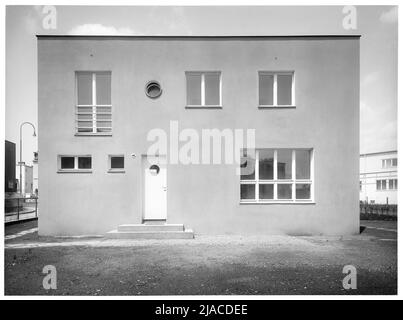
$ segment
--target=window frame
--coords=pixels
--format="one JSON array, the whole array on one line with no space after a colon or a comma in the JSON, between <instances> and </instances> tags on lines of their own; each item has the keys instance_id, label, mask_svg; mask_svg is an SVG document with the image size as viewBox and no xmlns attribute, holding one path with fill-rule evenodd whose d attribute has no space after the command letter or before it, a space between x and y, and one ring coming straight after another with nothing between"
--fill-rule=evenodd
<instances>
[{"instance_id":1,"label":"window frame","mask_svg":"<svg viewBox=\"0 0 403 320\"><path fill-rule=\"evenodd\" d=\"M209 108L213 109L218 108L222 108L222 72L220 71L185 71L185 89L186 87L185 96L185 104L186 108ZM215 105L206 105L205 103L206 99L205 90L205 75L208 74L219 74L219 104ZM200 105L196 105L188 104L188 85L187 76L189 75L200 75L201 77L201 86L200 90L201 98L201 103Z\"/></svg>"},{"instance_id":2,"label":"window frame","mask_svg":"<svg viewBox=\"0 0 403 320\"><path fill-rule=\"evenodd\" d=\"M98 70L99 71L75 71L75 136L111 136L113 131L112 110L112 72L106 70L102 71ZM110 75L111 89L111 104L97 104L97 95L96 74L108 73ZM78 87L78 74L91 74L92 80L91 84L92 92L92 103L88 105L84 104L79 104L78 97L79 88ZM92 115L92 118L87 120L89 122L93 122L91 127L79 127L79 121L87 121L85 120L79 120L79 115ZM108 127L97 127L97 122L110 122L112 126ZM97 112L97 107L109 107L111 112ZM97 115L110 115L110 120L101 119L97 119ZM92 128L92 131L84 132L78 130L81 128ZM80 111L80 108L89 108L93 108L91 112ZM111 130L107 132L97 132L98 128L107 129Z\"/></svg>"},{"instance_id":3,"label":"window frame","mask_svg":"<svg viewBox=\"0 0 403 320\"><path fill-rule=\"evenodd\" d=\"M240 175L239 186L239 198L240 204L315 204L314 191L314 148L261 148L255 150L255 175L254 179L242 180L242 175ZM269 149L274 151L273 158L273 179L259 179L259 151ZM291 170L292 172L291 179L278 179L277 156L279 150L292 150L292 165ZM296 179L296 150L304 150L310 152L310 179ZM259 184L273 184L273 199L259 199ZM291 199L278 199L278 194L277 185L281 184L292 184L292 192ZM296 184L310 184L310 199L296 199ZM245 184L255 185L255 199L241 199L241 185ZM241 155L243 153L241 149Z\"/></svg>"},{"instance_id":4,"label":"window frame","mask_svg":"<svg viewBox=\"0 0 403 320\"><path fill-rule=\"evenodd\" d=\"M122 154L109 154L108 157L108 173L125 173L125 167L126 163L125 156ZM111 161L112 163L112 157L119 157L123 158L124 163L123 168L112 168Z\"/></svg>"},{"instance_id":5,"label":"window frame","mask_svg":"<svg viewBox=\"0 0 403 320\"><path fill-rule=\"evenodd\" d=\"M295 93L295 71L291 70L287 71L258 71L257 83L258 99L258 108L263 108L261 109L270 108L296 108ZM277 79L278 75L290 75L292 76L291 99L291 104L287 105L278 105L278 92ZM264 105L260 104L260 76L262 75L272 75L273 77L273 104L271 105Z\"/></svg>"},{"instance_id":6,"label":"window frame","mask_svg":"<svg viewBox=\"0 0 403 320\"><path fill-rule=\"evenodd\" d=\"M93 159L92 155L88 154L73 155L71 154L62 154L57 156L57 172L60 173L92 173L93 163L92 161ZM91 158L91 168L81 169L78 166L78 158L82 158L83 157L87 157ZM61 159L65 157L69 157L74 158L74 168L69 168L65 169L61 167Z\"/></svg>"},{"instance_id":7,"label":"window frame","mask_svg":"<svg viewBox=\"0 0 403 320\"><path fill-rule=\"evenodd\" d=\"M384 158L386 159L382 159L382 167L383 169L392 168L396 168L397 166L397 158ZM396 165L393 164L394 161L396 161Z\"/></svg>"}]
</instances>

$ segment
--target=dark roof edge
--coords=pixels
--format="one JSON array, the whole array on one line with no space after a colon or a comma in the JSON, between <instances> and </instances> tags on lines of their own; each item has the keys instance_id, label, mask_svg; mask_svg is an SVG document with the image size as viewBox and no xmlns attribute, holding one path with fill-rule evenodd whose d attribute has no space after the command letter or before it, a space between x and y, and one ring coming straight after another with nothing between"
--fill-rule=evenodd
<instances>
[{"instance_id":1,"label":"dark roof edge","mask_svg":"<svg viewBox=\"0 0 403 320\"><path fill-rule=\"evenodd\" d=\"M399 151L397 150L387 150L389 151L385 151L373 152L360 154L360 157L372 155L376 155L385 154L396 153Z\"/></svg>"},{"instance_id":2,"label":"dark roof edge","mask_svg":"<svg viewBox=\"0 0 403 320\"><path fill-rule=\"evenodd\" d=\"M252 39L277 38L360 38L362 35L342 34L314 35L225 35L213 36L205 35L207 36L196 35L192 36L188 35L51 35L53 34L43 35L37 34L36 37L39 38L104 38L133 38L144 39L151 38L182 39L238 39L236 38L245 39L249 38Z\"/></svg>"}]
</instances>

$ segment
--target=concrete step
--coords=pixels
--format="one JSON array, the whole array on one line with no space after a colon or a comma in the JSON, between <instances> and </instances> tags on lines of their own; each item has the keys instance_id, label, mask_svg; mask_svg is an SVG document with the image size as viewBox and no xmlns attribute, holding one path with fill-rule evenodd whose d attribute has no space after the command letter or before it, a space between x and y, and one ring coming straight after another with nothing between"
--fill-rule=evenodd
<instances>
[{"instance_id":1,"label":"concrete step","mask_svg":"<svg viewBox=\"0 0 403 320\"><path fill-rule=\"evenodd\" d=\"M122 224L124 225L119 225L117 230L120 232L126 232L131 231L136 232L157 231L184 231L184 225L182 224L130 224Z\"/></svg>"},{"instance_id":2,"label":"concrete step","mask_svg":"<svg viewBox=\"0 0 403 320\"><path fill-rule=\"evenodd\" d=\"M116 239L194 239L194 231L190 229L186 229L181 231L123 231L113 230L105 234L107 238Z\"/></svg>"}]
</instances>

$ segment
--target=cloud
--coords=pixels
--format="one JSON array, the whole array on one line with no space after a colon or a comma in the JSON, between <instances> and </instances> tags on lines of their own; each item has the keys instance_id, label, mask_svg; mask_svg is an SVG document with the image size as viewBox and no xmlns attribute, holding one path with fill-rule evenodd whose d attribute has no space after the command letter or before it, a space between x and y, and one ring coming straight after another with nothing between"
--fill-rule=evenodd
<instances>
[{"instance_id":1,"label":"cloud","mask_svg":"<svg viewBox=\"0 0 403 320\"><path fill-rule=\"evenodd\" d=\"M390 10L382 12L379 18L380 21L384 23L393 24L391 23L396 23L398 19L398 8L399 7L395 6L390 9Z\"/></svg>"},{"instance_id":2,"label":"cloud","mask_svg":"<svg viewBox=\"0 0 403 320\"><path fill-rule=\"evenodd\" d=\"M132 29L127 27L117 28L113 26L105 26L101 24L83 24L75 27L71 29L68 33L70 35L132 35L136 34Z\"/></svg>"}]
</instances>

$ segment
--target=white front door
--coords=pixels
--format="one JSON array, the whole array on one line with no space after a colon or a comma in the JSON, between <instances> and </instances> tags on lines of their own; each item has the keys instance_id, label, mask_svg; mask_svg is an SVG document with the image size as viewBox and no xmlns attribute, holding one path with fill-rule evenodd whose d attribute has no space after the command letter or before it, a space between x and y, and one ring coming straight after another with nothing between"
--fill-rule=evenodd
<instances>
[{"instance_id":1,"label":"white front door","mask_svg":"<svg viewBox=\"0 0 403 320\"><path fill-rule=\"evenodd\" d=\"M143 161L144 193L144 220L165 220L167 217L167 181L166 158L165 156L144 156L142 160Z\"/></svg>"}]
</instances>

